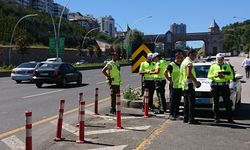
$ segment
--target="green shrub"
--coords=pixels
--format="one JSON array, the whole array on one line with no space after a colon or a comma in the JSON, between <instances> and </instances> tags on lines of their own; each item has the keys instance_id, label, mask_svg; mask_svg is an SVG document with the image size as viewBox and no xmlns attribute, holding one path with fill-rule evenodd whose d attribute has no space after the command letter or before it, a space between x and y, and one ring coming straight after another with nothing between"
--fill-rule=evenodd
<instances>
[{"instance_id":1,"label":"green shrub","mask_svg":"<svg viewBox=\"0 0 250 150\"><path fill-rule=\"evenodd\" d=\"M130 101L135 100L139 100L140 98L140 92L138 90L134 89L133 89L130 87L128 87L128 89L127 87L123 93L123 97L124 99L128 99Z\"/></svg>"}]
</instances>

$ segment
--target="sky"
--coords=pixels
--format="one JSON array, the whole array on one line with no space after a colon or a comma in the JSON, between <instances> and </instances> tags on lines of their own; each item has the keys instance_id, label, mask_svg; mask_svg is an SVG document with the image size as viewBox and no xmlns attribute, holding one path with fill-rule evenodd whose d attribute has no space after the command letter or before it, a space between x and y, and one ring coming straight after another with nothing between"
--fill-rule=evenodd
<instances>
[{"instance_id":1,"label":"sky","mask_svg":"<svg viewBox=\"0 0 250 150\"><path fill-rule=\"evenodd\" d=\"M203 32L207 32L209 27L215 18L215 20L220 28L227 25L237 22L242 22L247 19L250 19L250 10L249 8L250 4L250 0L181 0L54 0L54 2L58 3L64 6L69 1L67 8L69 8L71 12L79 12L84 15L89 14L93 15L96 18L111 15L119 26L117 24L116 26L118 30L126 30L127 23L132 29L138 29L146 35L151 34L165 34L169 29L170 24L175 23L182 23L186 24L187 28L187 33ZM203 45L203 41L195 41L186 43L193 48L200 47ZM238 18L234 18L235 15Z\"/></svg>"}]
</instances>

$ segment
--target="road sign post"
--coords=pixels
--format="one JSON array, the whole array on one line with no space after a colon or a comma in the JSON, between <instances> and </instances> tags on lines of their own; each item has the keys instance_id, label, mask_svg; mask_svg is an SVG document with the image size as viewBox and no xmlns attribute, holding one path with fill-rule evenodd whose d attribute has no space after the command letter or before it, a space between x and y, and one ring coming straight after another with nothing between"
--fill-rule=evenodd
<instances>
[{"instance_id":1,"label":"road sign post","mask_svg":"<svg viewBox=\"0 0 250 150\"><path fill-rule=\"evenodd\" d=\"M51 54L55 54L55 49L56 45L55 38L54 37L50 37L49 40L49 53Z\"/></svg>"}]
</instances>

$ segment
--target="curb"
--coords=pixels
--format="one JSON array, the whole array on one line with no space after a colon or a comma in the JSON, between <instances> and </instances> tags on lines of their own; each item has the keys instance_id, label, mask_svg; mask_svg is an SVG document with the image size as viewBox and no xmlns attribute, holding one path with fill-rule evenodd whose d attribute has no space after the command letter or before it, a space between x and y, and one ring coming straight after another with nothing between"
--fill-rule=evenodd
<instances>
[{"instance_id":1,"label":"curb","mask_svg":"<svg viewBox=\"0 0 250 150\"><path fill-rule=\"evenodd\" d=\"M121 99L121 104L123 107L132 108L142 108L143 104L143 100L132 100L132 101L124 99Z\"/></svg>"}]
</instances>

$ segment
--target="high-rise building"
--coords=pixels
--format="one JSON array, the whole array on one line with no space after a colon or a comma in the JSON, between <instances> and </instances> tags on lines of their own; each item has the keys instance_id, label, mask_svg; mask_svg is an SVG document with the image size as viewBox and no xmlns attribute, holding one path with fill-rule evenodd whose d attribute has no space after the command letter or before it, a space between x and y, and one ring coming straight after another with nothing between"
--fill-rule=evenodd
<instances>
[{"instance_id":1,"label":"high-rise building","mask_svg":"<svg viewBox=\"0 0 250 150\"><path fill-rule=\"evenodd\" d=\"M53 15L53 6L54 0L31 0L32 2L32 8L33 8L39 11L43 11L48 13L52 13Z\"/></svg>"},{"instance_id":2,"label":"high-rise building","mask_svg":"<svg viewBox=\"0 0 250 150\"><path fill-rule=\"evenodd\" d=\"M181 24L174 23L170 25L170 31L175 34L186 34L186 24L180 23ZM186 42L184 41L177 41L176 43L176 47L175 45L176 49L178 47L185 48L186 46Z\"/></svg>"},{"instance_id":3,"label":"high-rise building","mask_svg":"<svg viewBox=\"0 0 250 150\"><path fill-rule=\"evenodd\" d=\"M97 19L97 21L100 27L100 32L102 32L109 36L114 37L115 35L115 20L111 17L113 16L103 16L105 17L101 17Z\"/></svg>"}]
</instances>

